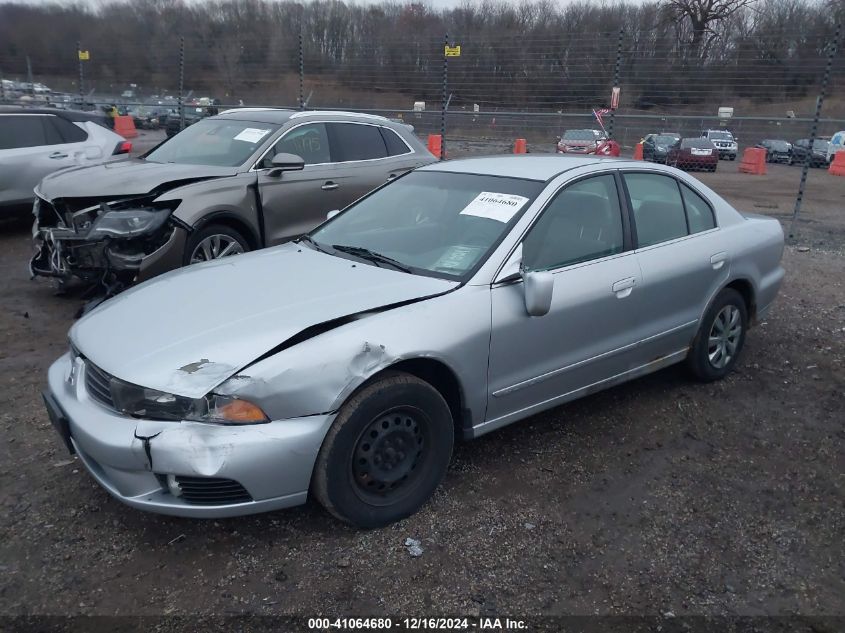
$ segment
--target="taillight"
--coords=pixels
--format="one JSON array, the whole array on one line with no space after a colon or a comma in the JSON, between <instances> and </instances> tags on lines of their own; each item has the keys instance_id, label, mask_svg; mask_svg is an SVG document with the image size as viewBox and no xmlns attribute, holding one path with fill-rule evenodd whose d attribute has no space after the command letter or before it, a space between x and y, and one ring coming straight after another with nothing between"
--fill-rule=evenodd
<instances>
[{"instance_id":1,"label":"taillight","mask_svg":"<svg viewBox=\"0 0 845 633\"><path fill-rule=\"evenodd\" d=\"M113 152L113 155L129 154L132 150L132 143L128 141L123 141L118 143Z\"/></svg>"}]
</instances>

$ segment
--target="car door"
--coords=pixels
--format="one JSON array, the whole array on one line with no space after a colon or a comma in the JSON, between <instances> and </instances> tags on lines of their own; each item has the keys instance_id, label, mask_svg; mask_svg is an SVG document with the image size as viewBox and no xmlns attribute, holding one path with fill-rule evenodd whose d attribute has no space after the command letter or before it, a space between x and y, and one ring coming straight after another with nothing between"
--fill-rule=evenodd
<instances>
[{"instance_id":1,"label":"car door","mask_svg":"<svg viewBox=\"0 0 845 633\"><path fill-rule=\"evenodd\" d=\"M389 158L386 144L380 125L358 122L329 122L327 126L332 149L332 155L344 180L344 185L340 195L343 202L342 206L346 206L372 190L408 170L401 167L401 160Z\"/></svg>"},{"instance_id":2,"label":"car door","mask_svg":"<svg viewBox=\"0 0 845 633\"><path fill-rule=\"evenodd\" d=\"M45 176L55 171L75 164L73 153L68 150L58 132L49 122L52 116L36 114L2 114L0 118L0 201L7 203L23 203L33 199L32 189Z\"/></svg>"},{"instance_id":3,"label":"car door","mask_svg":"<svg viewBox=\"0 0 845 633\"><path fill-rule=\"evenodd\" d=\"M554 285L551 309L545 316L533 317L526 313L522 281L497 284L492 288L492 327L489 364L488 422L500 421L561 401L569 394L627 371L636 364L635 344L640 336L637 325L640 300L641 274L626 231L615 175L611 172L585 178L567 186L552 198L521 244L523 267L530 270L547 270L553 273Z\"/></svg>"},{"instance_id":4,"label":"car door","mask_svg":"<svg viewBox=\"0 0 845 633\"><path fill-rule=\"evenodd\" d=\"M266 246L274 245L288 240L309 231L325 220L328 212L344 206L345 183L332 159L326 124L321 122L309 122L294 127L286 131L256 166L258 188L262 206ZM288 171L271 176L272 158L278 153L288 153L302 156L306 166L300 171Z\"/></svg>"},{"instance_id":5,"label":"car door","mask_svg":"<svg viewBox=\"0 0 845 633\"><path fill-rule=\"evenodd\" d=\"M641 295L643 299L641 356L646 359L654 359L687 349L696 332L699 320L712 296L726 282L730 268L731 255L719 232L711 206L704 197L689 185L667 174L639 172L624 172L623 177L631 210L632 226L637 242L636 258L642 273Z\"/></svg>"}]
</instances>

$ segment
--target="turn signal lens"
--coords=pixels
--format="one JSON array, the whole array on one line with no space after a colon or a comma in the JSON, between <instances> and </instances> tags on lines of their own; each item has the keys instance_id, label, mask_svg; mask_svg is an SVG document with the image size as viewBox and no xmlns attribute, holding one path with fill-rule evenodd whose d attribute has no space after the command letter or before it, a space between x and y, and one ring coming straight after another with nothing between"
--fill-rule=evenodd
<instances>
[{"instance_id":1,"label":"turn signal lens","mask_svg":"<svg viewBox=\"0 0 845 633\"><path fill-rule=\"evenodd\" d=\"M256 405L248 401L239 399L233 399L223 403L218 402L213 417L225 422L236 423L259 423L268 421L266 414Z\"/></svg>"}]
</instances>

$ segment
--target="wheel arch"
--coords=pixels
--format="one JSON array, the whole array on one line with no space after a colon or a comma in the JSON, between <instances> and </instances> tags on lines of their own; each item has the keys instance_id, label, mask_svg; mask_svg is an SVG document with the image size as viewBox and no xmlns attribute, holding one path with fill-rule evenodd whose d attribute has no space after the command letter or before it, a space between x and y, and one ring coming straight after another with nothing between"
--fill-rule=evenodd
<instances>
[{"instance_id":1,"label":"wheel arch","mask_svg":"<svg viewBox=\"0 0 845 633\"><path fill-rule=\"evenodd\" d=\"M747 278L737 278L726 284L723 289L728 288L736 290L743 298L747 310L749 323L755 322L757 317L756 293L753 284Z\"/></svg>"},{"instance_id":2,"label":"wheel arch","mask_svg":"<svg viewBox=\"0 0 845 633\"><path fill-rule=\"evenodd\" d=\"M247 240L251 250L255 250L262 247L258 236L253 227L236 213L229 210L218 210L205 215L193 225L193 230L198 231L212 224L219 224L235 230L242 234Z\"/></svg>"}]
</instances>

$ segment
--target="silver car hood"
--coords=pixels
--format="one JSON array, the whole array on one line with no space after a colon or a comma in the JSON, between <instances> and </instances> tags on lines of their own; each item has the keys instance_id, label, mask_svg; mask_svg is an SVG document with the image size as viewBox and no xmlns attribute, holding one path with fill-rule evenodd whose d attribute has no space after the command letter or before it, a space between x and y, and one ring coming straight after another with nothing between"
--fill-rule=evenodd
<instances>
[{"instance_id":1,"label":"silver car hood","mask_svg":"<svg viewBox=\"0 0 845 633\"><path fill-rule=\"evenodd\" d=\"M105 371L127 382L191 398L201 397L259 357L312 326L390 305L437 295L457 287L457 282L409 274L325 254L294 243L179 269L138 286L112 298L78 321L70 330L71 343L86 357Z\"/></svg>"},{"instance_id":2,"label":"silver car hood","mask_svg":"<svg viewBox=\"0 0 845 633\"><path fill-rule=\"evenodd\" d=\"M205 179L234 176L239 168L196 165L165 164L149 162L137 159L99 165L85 166L65 169L46 176L38 186L38 194L48 200L77 197L94 198L99 197L144 195L155 190L167 190L187 183Z\"/></svg>"}]
</instances>

